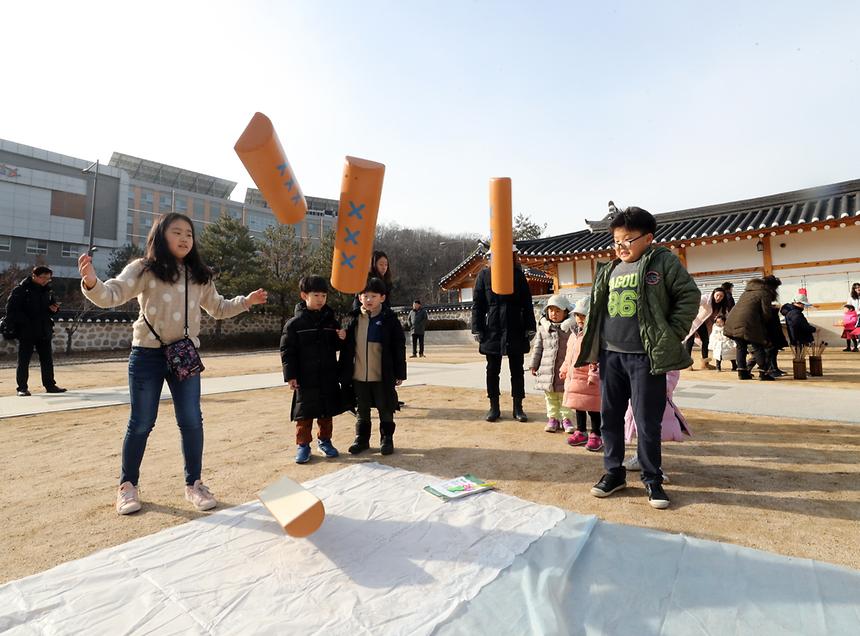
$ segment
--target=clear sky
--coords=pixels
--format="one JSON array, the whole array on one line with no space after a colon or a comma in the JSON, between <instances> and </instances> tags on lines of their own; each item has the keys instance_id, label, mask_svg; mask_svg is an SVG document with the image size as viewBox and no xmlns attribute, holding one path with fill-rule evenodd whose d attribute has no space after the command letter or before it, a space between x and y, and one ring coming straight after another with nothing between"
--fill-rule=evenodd
<instances>
[{"instance_id":1,"label":"clear sky","mask_svg":"<svg viewBox=\"0 0 860 636\"><path fill-rule=\"evenodd\" d=\"M605 216L607 199L660 212L860 178L860 3L851 1L674 2L304 1L276 2L45 2L26 0L0 6L3 60L0 76L0 137L86 159L107 161L114 150L237 181L236 198L252 183L231 147L255 111L265 112L273 121L306 195L338 198L343 156L350 154L387 164L380 221L487 235L488 178L507 175L513 179L514 212L528 212L554 235L584 228L584 220Z\"/></svg>"}]
</instances>

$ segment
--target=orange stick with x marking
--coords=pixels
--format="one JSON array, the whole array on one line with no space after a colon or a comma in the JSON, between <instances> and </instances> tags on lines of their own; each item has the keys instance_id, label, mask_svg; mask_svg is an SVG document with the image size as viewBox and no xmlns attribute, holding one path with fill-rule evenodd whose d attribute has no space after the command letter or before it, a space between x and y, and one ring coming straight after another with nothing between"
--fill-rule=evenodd
<instances>
[{"instance_id":1,"label":"orange stick with x marking","mask_svg":"<svg viewBox=\"0 0 860 636\"><path fill-rule=\"evenodd\" d=\"M333 254L331 283L334 288L344 293L354 294L362 291L365 285L371 261L378 213L385 169L384 165L373 161L347 156L345 160L338 214L337 235Z\"/></svg>"}]
</instances>

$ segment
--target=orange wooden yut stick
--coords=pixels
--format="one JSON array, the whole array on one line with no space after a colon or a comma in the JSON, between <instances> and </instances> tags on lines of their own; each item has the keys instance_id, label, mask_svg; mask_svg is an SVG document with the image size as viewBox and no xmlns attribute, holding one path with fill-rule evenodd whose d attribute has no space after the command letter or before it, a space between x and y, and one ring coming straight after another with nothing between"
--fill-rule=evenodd
<instances>
[{"instance_id":1,"label":"orange wooden yut stick","mask_svg":"<svg viewBox=\"0 0 860 636\"><path fill-rule=\"evenodd\" d=\"M234 149L279 222L283 224L295 224L303 219L307 211L307 203L277 135L269 118L257 111L236 143Z\"/></svg>"},{"instance_id":2,"label":"orange wooden yut stick","mask_svg":"<svg viewBox=\"0 0 860 636\"><path fill-rule=\"evenodd\" d=\"M490 179L490 213L491 237L490 241L491 261L491 288L496 294L503 295L512 294L514 290L513 279L513 236L512 213L512 196L511 179L506 177Z\"/></svg>"},{"instance_id":3,"label":"orange wooden yut stick","mask_svg":"<svg viewBox=\"0 0 860 636\"><path fill-rule=\"evenodd\" d=\"M258 497L288 535L299 538L308 536L317 530L323 523L325 516L325 508L320 499L294 481L286 476L258 492Z\"/></svg>"},{"instance_id":4,"label":"orange wooden yut stick","mask_svg":"<svg viewBox=\"0 0 860 636\"><path fill-rule=\"evenodd\" d=\"M365 286L371 261L378 213L385 169L384 165L373 161L347 156L345 160L338 214L337 235L333 254L331 283L334 288L344 293L353 294L361 292Z\"/></svg>"}]
</instances>

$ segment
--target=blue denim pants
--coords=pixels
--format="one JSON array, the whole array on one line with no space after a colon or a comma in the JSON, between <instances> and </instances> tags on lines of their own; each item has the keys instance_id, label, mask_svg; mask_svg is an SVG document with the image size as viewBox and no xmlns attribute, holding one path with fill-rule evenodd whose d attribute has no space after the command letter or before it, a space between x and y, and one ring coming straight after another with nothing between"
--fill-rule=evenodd
<instances>
[{"instance_id":1,"label":"blue denim pants","mask_svg":"<svg viewBox=\"0 0 860 636\"><path fill-rule=\"evenodd\" d=\"M172 398L177 422L180 430L185 468L185 480L187 485L191 485L201 477L204 438L200 402L200 375L195 375L181 382L168 371L165 353L162 348L133 347L129 359L129 385L131 412L123 444L120 483L128 481L137 486L142 462L148 437L156 422L163 383L167 381Z\"/></svg>"}]
</instances>

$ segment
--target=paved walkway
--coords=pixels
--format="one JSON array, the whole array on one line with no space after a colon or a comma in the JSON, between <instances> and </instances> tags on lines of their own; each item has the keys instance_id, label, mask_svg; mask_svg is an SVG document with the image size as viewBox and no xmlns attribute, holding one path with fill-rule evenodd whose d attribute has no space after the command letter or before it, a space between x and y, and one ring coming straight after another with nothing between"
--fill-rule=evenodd
<instances>
[{"instance_id":1,"label":"paved walkway","mask_svg":"<svg viewBox=\"0 0 860 636\"><path fill-rule=\"evenodd\" d=\"M801 386L791 380L779 380L773 383L747 382L706 382L683 379L675 393L676 403L681 407L742 414L809 419L827 420L858 424L856 405L860 392L847 389L836 389ZM72 390L64 394L47 394L37 393L27 398L12 396L0 398L0 418L126 404L130 401L127 386L107 388ZM409 367L410 378L404 386L426 385L483 389L485 385L484 362L450 364L425 362L413 364ZM203 377L201 390L203 395L209 395L258 389L279 387L286 391L281 372L221 377ZM510 383L503 367L501 386L503 392L510 392ZM166 386L161 399L170 399ZM530 388L528 393L541 394ZM532 384L527 377L527 386Z\"/></svg>"}]
</instances>

